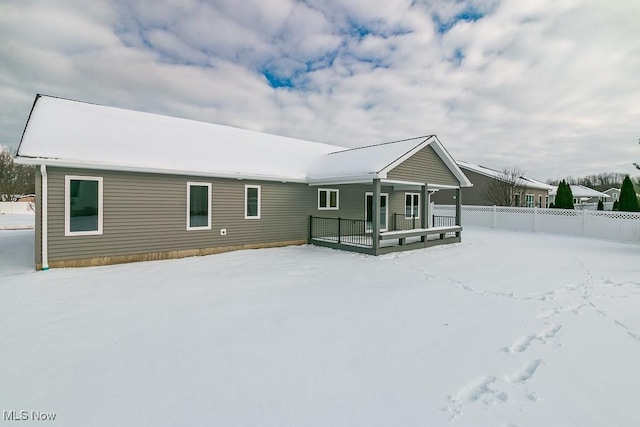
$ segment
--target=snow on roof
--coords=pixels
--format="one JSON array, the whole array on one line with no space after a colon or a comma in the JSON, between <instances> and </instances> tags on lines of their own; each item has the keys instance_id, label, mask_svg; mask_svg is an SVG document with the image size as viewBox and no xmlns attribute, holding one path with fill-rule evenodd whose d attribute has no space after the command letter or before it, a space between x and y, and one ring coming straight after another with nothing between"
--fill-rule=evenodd
<instances>
[{"instance_id":1,"label":"snow on roof","mask_svg":"<svg viewBox=\"0 0 640 427\"><path fill-rule=\"evenodd\" d=\"M399 141L343 150L331 153L312 166L309 172L309 177L313 179L319 179L332 177L361 176L372 175L383 170L387 166L394 161L402 157L407 153L411 151L431 137L420 137Z\"/></svg>"},{"instance_id":2,"label":"snow on roof","mask_svg":"<svg viewBox=\"0 0 640 427\"><path fill-rule=\"evenodd\" d=\"M590 188L582 185L574 184L570 184L571 191L574 198L585 198L602 197L606 197L606 198L610 197L609 195ZM553 190L550 193L550 195L556 196L558 186L554 186Z\"/></svg>"},{"instance_id":3,"label":"snow on roof","mask_svg":"<svg viewBox=\"0 0 640 427\"><path fill-rule=\"evenodd\" d=\"M321 157L342 147L279 136L208 123L39 95L35 104L19 148L18 156L60 160L73 163L88 164L97 167L115 165L152 171L167 170L188 173L261 178L265 179L304 180L311 165Z\"/></svg>"},{"instance_id":4,"label":"snow on roof","mask_svg":"<svg viewBox=\"0 0 640 427\"><path fill-rule=\"evenodd\" d=\"M503 172L497 171L483 166L457 160L458 166L486 176L504 181L509 179ZM550 185L534 179L522 176L521 175L519 185L529 188L545 190L552 190L554 187Z\"/></svg>"},{"instance_id":5,"label":"snow on roof","mask_svg":"<svg viewBox=\"0 0 640 427\"><path fill-rule=\"evenodd\" d=\"M331 178L358 179L385 177L384 169L419 147L435 143L441 157L463 185L469 182L434 135L353 149L190 120L87 103L38 94L16 156L26 162L75 167L87 167L196 175L304 182Z\"/></svg>"}]
</instances>

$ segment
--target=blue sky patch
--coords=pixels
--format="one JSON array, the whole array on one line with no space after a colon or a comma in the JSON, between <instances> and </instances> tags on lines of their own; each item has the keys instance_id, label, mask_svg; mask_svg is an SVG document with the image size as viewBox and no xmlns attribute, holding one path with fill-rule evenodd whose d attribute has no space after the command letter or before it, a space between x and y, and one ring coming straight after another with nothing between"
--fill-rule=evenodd
<instances>
[{"instance_id":1,"label":"blue sky patch","mask_svg":"<svg viewBox=\"0 0 640 427\"><path fill-rule=\"evenodd\" d=\"M438 15L433 15L433 20L437 33L443 34L447 32L452 28L459 22L474 22L482 19L486 14L474 8L469 8L459 13L449 20L444 20Z\"/></svg>"},{"instance_id":2,"label":"blue sky patch","mask_svg":"<svg viewBox=\"0 0 640 427\"><path fill-rule=\"evenodd\" d=\"M294 84L291 76L285 76L279 75L272 71L267 68L263 68L261 71L267 80L270 86L275 89L280 88L293 88Z\"/></svg>"}]
</instances>

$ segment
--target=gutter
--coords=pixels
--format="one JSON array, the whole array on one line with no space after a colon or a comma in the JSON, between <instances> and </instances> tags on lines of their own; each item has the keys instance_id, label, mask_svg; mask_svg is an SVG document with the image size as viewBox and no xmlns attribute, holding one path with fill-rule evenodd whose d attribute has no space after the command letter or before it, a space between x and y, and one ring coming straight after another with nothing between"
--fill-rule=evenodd
<instances>
[{"instance_id":1,"label":"gutter","mask_svg":"<svg viewBox=\"0 0 640 427\"><path fill-rule=\"evenodd\" d=\"M42 179L41 198L41 246L42 268L45 271L49 269L48 262L48 185L46 165L41 163L40 167L40 171Z\"/></svg>"},{"instance_id":2,"label":"gutter","mask_svg":"<svg viewBox=\"0 0 640 427\"><path fill-rule=\"evenodd\" d=\"M164 169L147 167L125 166L109 164L67 161L55 159L34 157L17 156L13 159L15 163L27 165L47 165L53 167L60 167L78 169L85 169L130 172L190 176L233 179L242 180L249 180L270 181L288 183L308 183L305 178L287 176L223 173L170 169Z\"/></svg>"}]
</instances>

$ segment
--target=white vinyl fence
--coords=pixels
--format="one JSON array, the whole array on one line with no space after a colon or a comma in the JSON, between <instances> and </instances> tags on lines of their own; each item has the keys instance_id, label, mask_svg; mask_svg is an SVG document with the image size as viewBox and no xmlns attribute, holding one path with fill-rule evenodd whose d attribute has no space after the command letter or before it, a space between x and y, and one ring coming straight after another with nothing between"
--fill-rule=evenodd
<instances>
[{"instance_id":1,"label":"white vinyl fence","mask_svg":"<svg viewBox=\"0 0 640 427\"><path fill-rule=\"evenodd\" d=\"M521 231L540 232L567 234L630 242L640 242L640 213L603 211L505 207L485 206L462 206L462 225L469 225ZM440 215L455 216L455 206L449 205L433 205L433 215Z\"/></svg>"},{"instance_id":2,"label":"white vinyl fence","mask_svg":"<svg viewBox=\"0 0 640 427\"><path fill-rule=\"evenodd\" d=\"M0 202L0 214L33 214L35 211L35 204L28 202Z\"/></svg>"}]
</instances>

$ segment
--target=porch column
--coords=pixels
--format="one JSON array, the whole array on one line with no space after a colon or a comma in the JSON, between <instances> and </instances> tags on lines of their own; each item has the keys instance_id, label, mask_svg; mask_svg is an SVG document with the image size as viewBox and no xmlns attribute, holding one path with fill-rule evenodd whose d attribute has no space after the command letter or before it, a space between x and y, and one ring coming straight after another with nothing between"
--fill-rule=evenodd
<instances>
[{"instance_id":1,"label":"porch column","mask_svg":"<svg viewBox=\"0 0 640 427\"><path fill-rule=\"evenodd\" d=\"M372 247L374 255L378 255L380 246L380 242L379 238L380 232L380 207L381 203L380 199L381 195L381 184L380 179L373 179L373 184L372 207L373 211L372 214L372 241L373 239Z\"/></svg>"},{"instance_id":2,"label":"porch column","mask_svg":"<svg viewBox=\"0 0 640 427\"><path fill-rule=\"evenodd\" d=\"M461 209L462 205L461 194L461 188L457 188L456 191L456 217L455 224L459 226L461 225ZM460 237L460 232L456 232L456 237Z\"/></svg>"},{"instance_id":3,"label":"porch column","mask_svg":"<svg viewBox=\"0 0 640 427\"><path fill-rule=\"evenodd\" d=\"M427 187L427 183L424 183L421 187L420 200L421 204L420 209L421 214L420 218L421 218L420 224L422 229L428 228L428 219L430 214L429 209L429 195ZM421 242L426 242L426 234L421 237Z\"/></svg>"}]
</instances>

